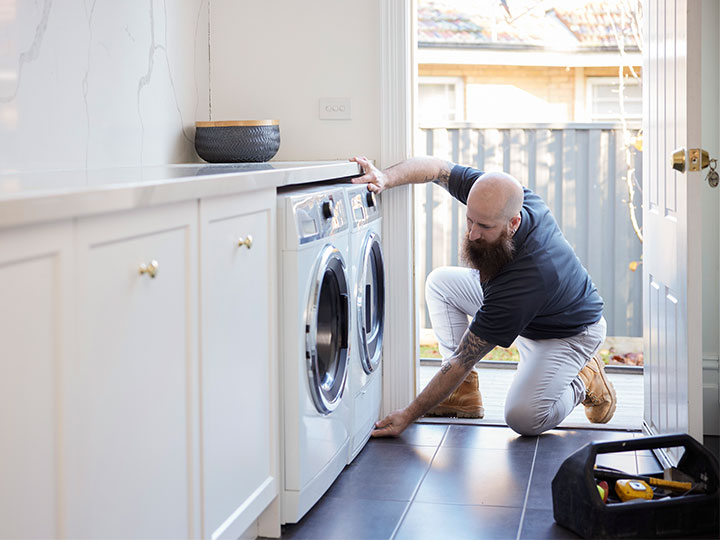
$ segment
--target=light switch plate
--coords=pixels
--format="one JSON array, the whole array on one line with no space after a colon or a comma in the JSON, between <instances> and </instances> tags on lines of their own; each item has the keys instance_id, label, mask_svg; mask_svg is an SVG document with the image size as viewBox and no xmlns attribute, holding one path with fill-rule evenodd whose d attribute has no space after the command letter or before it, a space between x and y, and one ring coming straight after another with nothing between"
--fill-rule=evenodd
<instances>
[{"instance_id":1,"label":"light switch plate","mask_svg":"<svg viewBox=\"0 0 720 540\"><path fill-rule=\"evenodd\" d=\"M319 98L319 118L323 120L350 120L352 116L351 113L351 98Z\"/></svg>"}]
</instances>

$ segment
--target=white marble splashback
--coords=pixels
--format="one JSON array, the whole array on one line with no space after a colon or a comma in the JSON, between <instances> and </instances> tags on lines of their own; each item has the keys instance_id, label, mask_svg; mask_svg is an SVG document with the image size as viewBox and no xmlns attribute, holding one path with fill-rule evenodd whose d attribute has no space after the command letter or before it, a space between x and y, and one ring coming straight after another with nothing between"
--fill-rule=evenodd
<instances>
[{"instance_id":1,"label":"white marble splashback","mask_svg":"<svg viewBox=\"0 0 720 540\"><path fill-rule=\"evenodd\" d=\"M198 161L193 146L195 120L208 120L209 71L208 60L208 0L0 0L0 172L137 166Z\"/></svg>"}]
</instances>

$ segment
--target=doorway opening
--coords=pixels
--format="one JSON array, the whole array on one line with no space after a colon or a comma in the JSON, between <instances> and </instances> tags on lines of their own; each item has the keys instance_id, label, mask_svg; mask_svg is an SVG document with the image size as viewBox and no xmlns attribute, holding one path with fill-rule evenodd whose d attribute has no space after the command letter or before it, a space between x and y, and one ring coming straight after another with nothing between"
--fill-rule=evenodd
<instances>
[{"instance_id":1,"label":"doorway opening","mask_svg":"<svg viewBox=\"0 0 720 540\"><path fill-rule=\"evenodd\" d=\"M543 198L604 299L608 338L599 350L620 399L613 420L602 428L641 429L643 410L642 275L641 268L642 97L641 2L595 0L587 2L516 0L501 3L494 0L417 0L417 60L414 155L430 155L486 171L503 169ZM462 265L460 246L465 233L465 207L433 183L415 186L416 269L420 334L420 372L417 391L422 391L442 361L424 300L424 279L435 267ZM477 365L485 409L484 423L504 424L504 399L518 363L517 348L497 348ZM591 427L584 415L583 407L578 407L561 426Z\"/></svg>"}]
</instances>

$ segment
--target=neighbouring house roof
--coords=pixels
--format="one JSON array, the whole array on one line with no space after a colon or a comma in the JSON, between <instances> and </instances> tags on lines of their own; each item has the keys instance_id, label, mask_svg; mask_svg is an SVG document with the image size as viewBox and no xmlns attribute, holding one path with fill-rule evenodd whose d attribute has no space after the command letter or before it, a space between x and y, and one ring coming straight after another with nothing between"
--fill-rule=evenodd
<instances>
[{"instance_id":1,"label":"neighbouring house roof","mask_svg":"<svg viewBox=\"0 0 720 540\"><path fill-rule=\"evenodd\" d=\"M586 52L601 51L619 51L618 40L626 52L638 52L641 32L639 18L640 0L418 0L418 44L421 48L438 47L502 49L537 49Z\"/></svg>"}]
</instances>

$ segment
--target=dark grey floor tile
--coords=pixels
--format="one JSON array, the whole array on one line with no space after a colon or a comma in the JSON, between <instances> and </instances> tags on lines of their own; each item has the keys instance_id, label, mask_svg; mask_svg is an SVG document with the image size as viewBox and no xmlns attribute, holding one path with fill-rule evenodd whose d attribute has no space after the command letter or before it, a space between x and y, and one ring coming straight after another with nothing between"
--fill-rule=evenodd
<instances>
[{"instance_id":1,"label":"dark grey floor tile","mask_svg":"<svg viewBox=\"0 0 720 540\"><path fill-rule=\"evenodd\" d=\"M572 539L580 537L571 531L557 524L554 519L552 510L544 510L526 509L523 519L520 537L522 539L534 540L555 539Z\"/></svg>"},{"instance_id":2,"label":"dark grey floor tile","mask_svg":"<svg viewBox=\"0 0 720 540\"><path fill-rule=\"evenodd\" d=\"M455 425L451 425L442 443L443 447L479 448L496 449L504 449L512 447L521 447L534 449L537 442L537 437L528 437L519 435L511 429L506 427Z\"/></svg>"},{"instance_id":3,"label":"dark grey floor tile","mask_svg":"<svg viewBox=\"0 0 720 540\"><path fill-rule=\"evenodd\" d=\"M431 462L436 451L436 447L415 446L400 444L379 444L371 440L351 464L345 468L328 492L329 496L345 498L357 498L409 501Z\"/></svg>"},{"instance_id":4,"label":"dark grey floor tile","mask_svg":"<svg viewBox=\"0 0 720 540\"><path fill-rule=\"evenodd\" d=\"M560 457L560 462L574 452L587 444L591 442L601 442L621 440L625 439L632 440L634 433L613 431L591 430L563 430L557 429L546 432L539 436L538 449L538 458L550 457L554 459Z\"/></svg>"},{"instance_id":5,"label":"dark grey floor tile","mask_svg":"<svg viewBox=\"0 0 720 540\"><path fill-rule=\"evenodd\" d=\"M513 508L488 506L431 504L418 502L414 502L411 506L401 525L395 538L398 540L447 539L459 540L464 539L516 539L521 513L521 508Z\"/></svg>"},{"instance_id":6,"label":"dark grey floor tile","mask_svg":"<svg viewBox=\"0 0 720 540\"><path fill-rule=\"evenodd\" d=\"M536 462L546 462L559 465L572 454L592 442L599 442L614 441L626 439L632 439L632 435L624 432L619 432L592 430L551 430L539 436L537 451ZM597 455L603 465L610 466L614 458L611 454Z\"/></svg>"},{"instance_id":7,"label":"dark grey floor tile","mask_svg":"<svg viewBox=\"0 0 720 540\"><path fill-rule=\"evenodd\" d=\"M552 498L551 483L560 466L567 457L590 442L611 440L632 439L632 433L592 430L552 430L540 436L528 495L527 508L531 509L552 510ZM608 464L612 458L605 457L603 461ZM634 468L634 463L627 464Z\"/></svg>"},{"instance_id":8,"label":"dark grey floor tile","mask_svg":"<svg viewBox=\"0 0 720 540\"><path fill-rule=\"evenodd\" d=\"M552 481L561 465L564 459L541 459L536 455L535 463L529 489L527 504L527 509L552 510ZM635 456L631 455L624 455L614 459L611 458L611 454L597 455L598 458L602 456L599 464L609 467L615 468L630 474L636 474L636 463Z\"/></svg>"},{"instance_id":9,"label":"dark grey floor tile","mask_svg":"<svg viewBox=\"0 0 720 540\"><path fill-rule=\"evenodd\" d=\"M486 449L453 448L443 446L438 451L430 469L420 487L415 500L419 502L454 504L485 505L512 507L522 507L526 492L534 450L534 448Z\"/></svg>"},{"instance_id":10,"label":"dark grey floor tile","mask_svg":"<svg viewBox=\"0 0 720 540\"><path fill-rule=\"evenodd\" d=\"M536 457L529 489L527 501L527 509L534 509L552 510L552 496L551 483L563 460L551 461L553 460L538 461Z\"/></svg>"},{"instance_id":11,"label":"dark grey floor tile","mask_svg":"<svg viewBox=\"0 0 720 540\"><path fill-rule=\"evenodd\" d=\"M298 524L283 526L282 539L389 539L400 519L408 503L396 501L357 499L349 499L324 496Z\"/></svg>"},{"instance_id":12,"label":"dark grey floor tile","mask_svg":"<svg viewBox=\"0 0 720 540\"><path fill-rule=\"evenodd\" d=\"M399 437L375 437L370 440L379 444L403 444L421 446L438 446L442 440L449 426L438 424L428 424L414 423L407 428Z\"/></svg>"}]
</instances>

